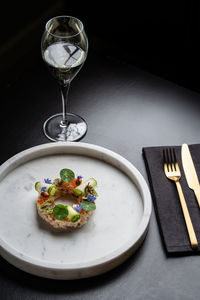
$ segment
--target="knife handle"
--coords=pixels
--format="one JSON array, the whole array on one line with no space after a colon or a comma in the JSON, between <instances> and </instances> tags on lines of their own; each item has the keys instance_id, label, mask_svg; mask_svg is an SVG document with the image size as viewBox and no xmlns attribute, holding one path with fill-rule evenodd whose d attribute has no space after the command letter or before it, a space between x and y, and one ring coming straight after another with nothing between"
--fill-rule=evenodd
<instances>
[{"instance_id":1,"label":"knife handle","mask_svg":"<svg viewBox=\"0 0 200 300\"><path fill-rule=\"evenodd\" d=\"M182 209L186 225L190 241L191 245L192 248L196 248L198 247L198 243L195 232L193 226L190 216L187 206L182 189L179 181L176 181L176 184L179 196Z\"/></svg>"},{"instance_id":2,"label":"knife handle","mask_svg":"<svg viewBox=\"0 0 200 300\"><path fill-rule=\"evenodd\" d=\"M199 190L195 189L194 192L199 206L200 208L200 190L198 189Z\"/></svg>"}]
</instances>

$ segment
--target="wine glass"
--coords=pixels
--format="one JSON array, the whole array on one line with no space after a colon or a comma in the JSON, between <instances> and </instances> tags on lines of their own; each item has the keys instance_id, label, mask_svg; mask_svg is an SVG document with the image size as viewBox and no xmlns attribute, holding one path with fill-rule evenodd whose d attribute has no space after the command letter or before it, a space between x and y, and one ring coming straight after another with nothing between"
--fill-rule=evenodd
<instances>
[{"instance_id":1,"label":"wine glass","mask_svg":"<svg viewBox=\"0 0 200 300\"><path fill-rule=\"evenodd\" d=\"M46 120L43 127L45 135L52 141L76 141L81 139L86 133L87 129L87 125L84 119L78 115L70 113L67 113L67 102L70 83L82 67L87 56L88 48L88 41L84 29L83 23L78 19L73 16L58 16L51 19L46 23L45 29L42 37L41 44L42 57L49 69L51 73L55 78L59 84L61 89L62 107L62 113L56 114Z\"/></svg>"}]
</instances>

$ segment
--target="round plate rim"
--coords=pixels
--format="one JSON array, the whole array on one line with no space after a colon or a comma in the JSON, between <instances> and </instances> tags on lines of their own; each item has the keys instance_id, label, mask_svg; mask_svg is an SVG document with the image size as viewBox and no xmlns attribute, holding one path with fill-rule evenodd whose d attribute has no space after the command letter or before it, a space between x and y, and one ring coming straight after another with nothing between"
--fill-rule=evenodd
<instances>
[{"instance_id":1,"label":"round plate rim","mask_svg":"<svg viewBox=\"0 0 200 300\"><path fill-rule=\"evenodd\" d=\"M69 142L52 142L31 147L16 154L4 162L0 167L0 176L4 177L6 171L12 170L12 165L17 166L17 162L23 157L27 157L35 152L41 151L41 157L45 155L45 150L53 148L57 148L57 151L66 147L71 150L76 149L88 149L102 153L119 161L132 172L137 182L137 187L140 191L143 202L143 206L144 208L142 218L138 227L134 242L130 241L123 246L120 250L115 251L105 260L100 259L90 263L89 267L86 263L81 265L73 264L57 264L46 261L39 261L38 259L34 259L24 255L20 257L20 253L18 253L8 245L0 238L0 253L7 261L23 270L36 275L41 275L48 278L67 279L73 279L77 277L72 274L70 277L70 271L81 271L87 268L87 275L79 274L79 278L89 277L104 272L100 266L112 262L111 267L107 266L108 270L117 265L130 256L141 244L147 232L152 209L151 197L147 183L137 168L124 157L117 153L104 147L88 143L78 142L79 143ZM112 261L124 255L126 257L119 259L119 263ZM93 271L96 267L101 269L98 271ZM88 276L88 270L91 270L91 274ZM52 274L46 274L46 272L52 271ZM63 271L68 271L64 275ZM31 266L32 271L28 270ZM41 273L41 268L43 269Z\"/></svg>"}]
</instances>

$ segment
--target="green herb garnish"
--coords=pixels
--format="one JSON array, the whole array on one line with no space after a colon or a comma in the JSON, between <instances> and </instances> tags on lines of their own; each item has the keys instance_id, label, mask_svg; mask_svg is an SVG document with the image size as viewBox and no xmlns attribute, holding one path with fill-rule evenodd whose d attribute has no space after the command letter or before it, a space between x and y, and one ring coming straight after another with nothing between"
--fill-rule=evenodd
<instances>
[{"instance_id":1,"label":"green herb garnish","mask_svg":"<svg viewBox=\"0 0 200 300\"><path fill-rule=\"evenodd\" d=\"M61 180L68 183L72 181L75 177L75 175L73 171L69 169L62 169L60 172L60 176Z\"/></svg>"},{"instance_id":2,"label":"green herb garnish","mask_svg":"<svg viewBox=\"0 0 200 300\"><path fill-rule=\"evenodd\" d=\"M96 196L97 198L98 195L96 191L93 186L89 185L91 184L89 182L85 188L85 194L86 198L89 194Z\"/></svg>"},{"instance_id":3,"label":"green herb garnish","mask_svg":"<svg viewBox=\"0 0 200 300\"><path fill-rule=\"evenodd\" d=\"M68 210L67 206L60 204L59 204L55 206L53 210L53 217L58 220L65 220L63 219L67 218L68 214Z\"/></svg>"},{"instance_id":4,"label":"green herb garnish","mask_svg":"<svg viewBox=\"0 0 200 300\"><path fill-rule=\"evenodd\" d=\"M94 203L87 201L82 201L80 204L85 211L92 211L96 209L96 205Z\"/></svg>"},{"instance_id":5,"label":"green herb garnish","mask_svg":"<svg viewBox=\"0 0 200 300\"><path fill-rule=\"evenodd\" d=\"M39 209L42 211L49 212L47 213L52 213L53 211L54 204L54 200L53 199L49 199L47 200L40 205Z\"/></svg>"},{"instance_id":6,"label":"green herb garnish","mask_svg":"<svg viewBox=\"0 0 200 300\"><path fill-rule=\"evenodd\" d=\"M80 214L77 214L73 216L70 221L74 223L75 222L77 222L80 218Z\"/></svg>"}]
</instances>

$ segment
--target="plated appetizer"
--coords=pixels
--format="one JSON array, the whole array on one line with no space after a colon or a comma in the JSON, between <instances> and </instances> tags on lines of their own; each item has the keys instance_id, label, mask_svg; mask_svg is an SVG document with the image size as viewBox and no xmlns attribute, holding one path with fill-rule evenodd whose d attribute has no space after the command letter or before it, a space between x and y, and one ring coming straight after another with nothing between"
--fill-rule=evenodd
<instances>
[{"instance_id":1,"label":"plated appetizer","mask_svg":"<svg viewBox=\"0 0 200 300\"><path fill-rule=\"evenodd\" d=\"M96 208L96 204L97 192L96 193L97 182L94 178L90 178L85 181L82 180L82 176L75 177L75 175L73 171L69 169L62 169L60 172L60 177L53 180L53 181L48 178L43 181L35 182L35 189L39 194L37 201L37 210L40 217L52 228L56 230L61 230L68 231L74 229L79 228L86 224L89 218L93 212ZM74 203L71 205L57 204L58 198L61 198L66 197L66 203L68 198Z\"/></svg>"}]
</instances>

